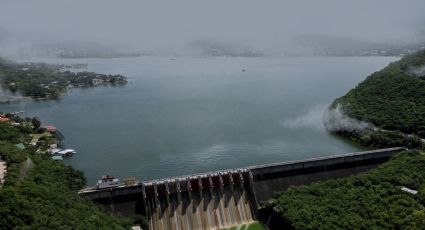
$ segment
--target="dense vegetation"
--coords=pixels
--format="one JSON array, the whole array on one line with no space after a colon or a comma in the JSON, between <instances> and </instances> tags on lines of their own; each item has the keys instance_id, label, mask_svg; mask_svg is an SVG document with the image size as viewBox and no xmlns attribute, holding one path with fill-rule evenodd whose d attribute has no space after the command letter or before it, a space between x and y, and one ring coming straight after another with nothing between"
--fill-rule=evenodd
<instances>
[{"instance_id":1,"label":"dense vegetation","mask_svg":"<svg viewBox=\"0 0 425 230\"><path fill-rule=\"evenodd\" d=\"M419 151L408 151L395 156L392 160L369 172L341 179L324 181L305 186L291 188L287 191L280 194L268 204L283 218L283 222L288 224L288 228L301 229L424 229L425 223L425 161L425 155ZM382 70L374 73L344 96L335 100L331 107L337 110L342 107L344 113L349 117L368 122L369 126L363 126L352 124L348 124L339 129L333 130L339 134L364 145L378 148L400 146L404 146L414 149L424 149L425 143L425 124L425 49L414 54L406 56L397 62L392 63ZM416 195L401 190L403 186L417 191Z\"/></svg>"},{"instance_id":2,"label":"dense vegetation","mask_svg":"<svg viewBox=\"0 0 425 230\"><path fill-rule=\"evenodd\" d=\"M273 199L270 203L290 227L297 229L424 229L425 223L425 169L425 154L416 152L405 152L395 156L392 160L369 172L341 179L325 181L306 186L293 187ZM419 191L416 195L401 191L402 186Z\"/></svg>"},{"instance_id":3,"label":"dense vegetation","mask_svg":"<svg viewBox=\"0 0 425 230\"><path fill-rule=\"evenodd\" d=\"M39 154L35 154L35 148L27 148L23 150L16 148L15 144L29 140L28 133L32 130L24 129L18 126L12 126L6 123L0 123L0 157L7 162L8 167L8 171L4 185L0 189L0 229L129 229L133 222L129 219L104 213L91 202L78 196L77 191L85 185L85 179L82 173L71 168L60 162L53 161L49 156Z\"/></svg>"},{"instance_id":4,"label":"dense vegetation","mask_svg":"<svg viewBox=\"0 0 425 230\"><path fill-rule=\"evenodd\" d=\"M70 87L88 87L95 86L99 84L109 84L113 85L126 83L126 78L121 75L111 75L99 74L91 72L79 72L75 73L68 70L64 72L63 65L50 65L42 63L26 63L20 64L0 59L0 80L3 88L7 89L13 93L17 92L24 96L35 98L45 98L56 99Z\"/></svg>"},{"instance_id":5,"label":"dense vegetation","mask_svg":"<svg viewBox=\"0 0 425 230\"><path fill-rule=\"evenodd\" d=\"M396 62L392 63L382 70L374 73L344 96L334 101L333 108L341 104L344 111L348 116L371 123L377 127L374 131L381 130L380 133L374 133L365 138L372 139L371 135L378 136L380 140L385 139L392 140L404 138L404 142L410 141L403 137L411 137L412 135L407 136L402 134L404 133L425 138L425 77L421 74L415 74L414 70L423 68L425 64L425 50L421 50L414 54L409 55ZM352 130L353 134L344 133L344 136L352 136L356 141L364 135ZM384 142L379 144L373 143L369 145L377 147L391 146L391 142L387 144ZM416 145L419 143L413 143L410 145ZM391 131L395 132L386 132L382 130Z\"/></svg>"}]
</instances>

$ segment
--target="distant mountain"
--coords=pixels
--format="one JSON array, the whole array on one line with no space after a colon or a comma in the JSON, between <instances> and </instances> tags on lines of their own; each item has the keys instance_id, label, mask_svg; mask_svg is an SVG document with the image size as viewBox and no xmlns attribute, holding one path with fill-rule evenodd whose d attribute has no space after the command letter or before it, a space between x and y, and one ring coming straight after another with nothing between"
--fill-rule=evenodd
<instances>
[{"instance_id":1,"label":"distant mountain","mask_svg":"<svg viewBox=\"0 0 425 230\"><path fill-rule=\"evenodd\" d=\"M140 56L141 54L130 49L126 48L106 46L98 44L86 42L63 42L56 44L45 44L39 45L39 50L43 50L47 56L52 56L62 58L108 58L129 57Z\"/></svg>"},{"instance_id":2,"label":"distant mountain","mask_svg":"<svg viewBox=\"0 0 425 230\"><path fill-rule=\"evenodd\" d=\"M364 41L352 38L324 35L298 35L291 38L295 46L302 48L308 48L312 55L335 56L400 56L415 52L417 50L425 47L425 39L413 42L399 43L388 43L382 42Z\"/></svg>"},{"instance_id":3,"label":"distant mountain","mask_svg":"<svg viewBox=\"0 0 425 230\"><path fill-rule=\"evenodd\" d=\"M191 47L195 48L195 50L198 50L201 55L206 56L217 56L240 57L256 57L263 56L265 55L256 50L247 46L242 45L241 43L235 42L228 42L209 40L198 40L191 43Z\"/></svg>"},{"instance_id":4,"label":"distant mountain","mask_svg":"<svg viewBox=\"0 0 425 230\"><path fill-rule=\"evenodd\" d=\"M56 43L48 42L31 42L24 39L16 39L16 40L0 36L0 56L15 59L24 59L36 57L70 58L109 58L130 57L139 56L142 54L129 48L125 48L121 47L104 45L90 42L69 42L71 41Z\"/></svg>"}]
</instances>

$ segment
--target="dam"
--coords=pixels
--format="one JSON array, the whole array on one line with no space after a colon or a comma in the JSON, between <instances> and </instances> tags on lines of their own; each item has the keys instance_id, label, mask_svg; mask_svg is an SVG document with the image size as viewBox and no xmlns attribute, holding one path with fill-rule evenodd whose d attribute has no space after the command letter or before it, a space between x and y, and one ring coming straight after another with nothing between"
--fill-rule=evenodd
<instances>
[{"instance_id":1,"label":"dam","mask_svg":"<svg viewBox=\"0 0 425 230\"><path fill-rule=\"evenodd\" d=\"M137 214L145 215L149 220L150 229L221 229L233 226L251 223L258 219L258 205L272 197L277 192L284 191L292 186L304 185L323 180L339 178L370 170L387 161L395 154L406 149L401 147L344 154L304 160L261 165L203 173L135 183L131 185L120 185L113 188L100 190L93 188L82 189L80 195L88 198L99 204L106 210L129 216Z\"/></svg>"}]
</instances>

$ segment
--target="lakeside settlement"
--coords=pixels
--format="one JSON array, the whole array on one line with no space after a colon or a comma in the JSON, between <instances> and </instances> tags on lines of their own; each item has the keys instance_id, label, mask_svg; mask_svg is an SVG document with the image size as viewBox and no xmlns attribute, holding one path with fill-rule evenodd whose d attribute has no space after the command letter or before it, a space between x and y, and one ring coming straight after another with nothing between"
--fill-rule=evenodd
<instances>
[{"instance_id":1,"label":"lakeside settlement","mask_svg":"<svg viewBox=\"0 0 425 230\"><path fill-rule=\"evenodd\" d=\"M46 99L58 99L71 88L95 87L103 85L123 85L127 83L127 78L122 75L101 74L87 71L78 72L74 72L69 69L86 69L88 65L84 64L65 65L61 64L31 63L18 63L0 59L0 81L2 88L12 95L0 95L0 102L10 102L22 100L26 98L41 100Z\"/></svg>"}]
</instances>

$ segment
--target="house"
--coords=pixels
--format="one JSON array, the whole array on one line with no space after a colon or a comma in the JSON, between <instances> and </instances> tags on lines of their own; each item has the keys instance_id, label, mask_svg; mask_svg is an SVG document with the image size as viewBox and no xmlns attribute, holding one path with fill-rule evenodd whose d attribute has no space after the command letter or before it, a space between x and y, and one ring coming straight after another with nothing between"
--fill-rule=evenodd
<instances>
[{"instance_id":1,"label":"house","mask_svg":"<svg viewBox=\"0 0 425 230\"><path fill-rule=\"evenodd\" d=\"M18 149L23 150L25 149L25 145L22 143L17 144L15 145Z\"/></svg>"},{"instance_id":2,"label":"house","mask_svg":"<svg viewBox=\"0 0 425 230\"><path fill-rule=\"evenodd\" d=\"M0 122L8 122L11 120L9 118L2 116L0 116Z\"/></svg>"},{"instance_id":3,"label":"house","mask_svg":"<svg viewBox=\"0 0 425 230\"><path fill-rule=\"evenodd\" d=\"M56 127L52 125L48 125L46 126L43 127L49 132L52 133L56 131Z\"/></svg>"},{"instance_id":4,"label":"house","mask_svg":"<svg viewBox=\"0 0 425 230\"><path fill-rule=\"evenodd\" d=\"M92 85L95 86L101 85L103 82L103 80L98 78L94 78L93 80L92 78Z\"/></svg>"}]
</instances>

